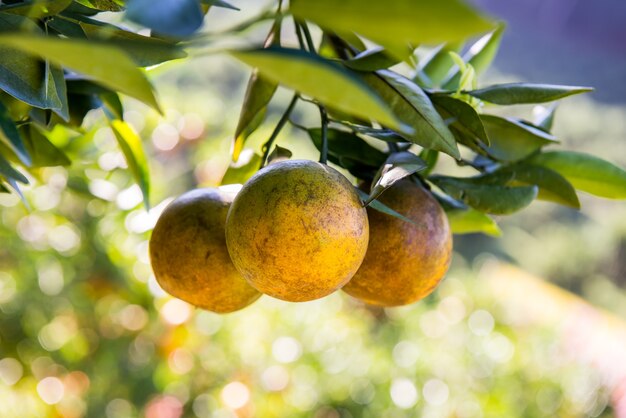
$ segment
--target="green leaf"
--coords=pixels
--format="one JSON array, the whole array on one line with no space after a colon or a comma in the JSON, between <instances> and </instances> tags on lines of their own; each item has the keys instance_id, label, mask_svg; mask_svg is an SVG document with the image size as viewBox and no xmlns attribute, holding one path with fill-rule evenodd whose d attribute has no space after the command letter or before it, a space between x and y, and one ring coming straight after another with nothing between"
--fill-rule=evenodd
<instances>
[{"instance_id":1,"label":"green leaf","mask_svg":"<svg viewBox=\"0 0 626 418\"><path fill-rule=\"evenodd\" d=\"M67 88L64 71L61 67L46 62L46 72L48 80L51 85L49 88L58 99L59 106L51 109L56 113L65 121L69 121L69 106L67 92Z\"/></svg>"},{"instance_id":2,"label":"green leaf","mask_svg":"<svg viewBox=\"0 0 626 418\"><path fill-rule=\"evenodd\" d=\"M19 133L15 124L8 110L0 100L0 138L19 158L27 166L31 164L32 160L22 138Z\"/></svg>"},{"instance_id":3,"label":"green leaf","mask_svg":"<svg viewBox=\"0 0 626 418\"><path fill-rule=\"evenodd\" d=\"M290 11L299 19L312 21L323 28L339 33L357 33L377 43L390 51L403 53L409 44L416 45L422 43L433 44L450 41L457 41L490 29L493 25L473 8L458 0L448 0L444 2L437 0L393 0L379 1L343 0L339 2L334 0L291 0Z\"/></svg>"},{"instance_id":4,"label":"green leaf","mask_svg":"<svg viewBox=\"0 0 626 418\"><path fill-rule=\"evenodd\" d=\"M62 66L91 77L97 82L105 86L135 98L151 106L155 109L159 109L150 84L143 73L139 70L128 56L113 46L95 44L84 40L64 39L23 34L17 35L3 35L0 38L2 44L40 57L56 65Z\"/></svg>"},{"instance_id":5,"label":"green leaf","mask_svg":"<svg viewBox=\"0 0 626 418\"><path fill-rule=\"evenodd\" d=\"M427 80L427 85L431 87L440 84L441 82L453 66L454 62L450 55L450 51L457 52L462 48L463 41L448 43L442 45L431 53L431 55L420 61L420 67L415 76L421 80Z\"/></svg>"},{"instance_id":6,"label":"green leaf","mask_svg":"<svg viewBox=\"0 0 626 418\"><path fill-rule=\"evenodd\" d=\"M375 73L363 75L363 79L383 98L398 117L414 129L412 135L406 135L407 139L426 148L430 148L444 152L456 158L460 156L455 140L452 134L426 94L412 81L391 71L382 70Z\"/></svg>"},{"instance_id":7,"label":"green leaf","mask_svg":"<svg viewBox=\"0 0 626 418\"><path fill-rule=\"evenodd\" d=\"M222 185L235 184L243 184L258 171L262 163L262 157L255 153L248 161L244 162L240 160L237 164L231 164L227 170L221 182Z\"/></svg>"},{"instance_id":8,"label":"green leaf","mask_svg":"<svg viewBox=\"0 0 626 418\"><path fill-rule=\"evenodd\" d=\"M128 19L162 34L178 37L185 37L194 33L203 24L203 12L198 1L194 0L129 0L127 5L126 16Z\"/></svg>"},{"instance_id":9,"label":"green leaf","mask_svg":"<svg viewBox=\"0 0 626 418\"><path fill-rule=\"evenodd\" d=\"M155 65L163 62L186 57L187 55L182 48L171 42L156 38L137 34L133 32L127 31L112 25L84 18L92 23L80 22L79 24L87 38L95 43L99 41L109 45L117 47L127 53L137 65L143 67Z\"/></svg>"},{"instance_id":10,"label":"green leaf","mask_svg":"<svg viewBox=\"0 0 626 418\"><path fill-rule=\"evenodd\" d=\"M364 135L387 142L398 143L405 143L408 141L396 132L390 129L380 128L374 128L367 126L360 125L347 122L341 122L343 125L357 133Z\"/></svg>"},{"instance_id":11,"label":"green leaf","mask_svg":"<svg viewBox=\"0 0 626 418\"><path fill-rule=\"evenodd\" d=\"M12 48L0 42L0 84L0 88L12 96L32 106L44 109L60 109L64 106L57 93L53 75L50 71L50 65L33 56ZM21 16L0 13L0 26L6 34L18 32L26 26L33 24L30 20ZM34 27L32 31L41 32L38 27Z\"/></svg>"},{"instance_id":12,"label":"green leaf","mask_svg":"<svg viewBox=\"0 0 626 418\"><path fill-rule=\"evenodd\" d=\"M497 184L483 183L485 181L481 177L465 178L457 178L442 176L431 176L429 179L450 196L465 203L470 206L482 212L503 215L515 212L529 205L536 198L538 191L537 186L510 187Z\"/></svg>"},{"instance_id":13,"label":"green leaf","mask_svg":"<svg viewBox=\"0 0 626 418\"><path fill-rule=\"evenodd\" d=\"M473 107L464 101L442 94L435 94L430 97L436 108L442 110L450 117L455 119L454 125L466 131L471 135L487 145L490 143L484 126L479 115Z\"/></svg>"},{"instance_id":14,"label":"green leaf","mask_svg":"<svg viewBox=\"0 0 626 418\"><path fill-rule=\"evenodd\" d=\"M438 160L439 156L439 152L429 149L424 149L420 152L419 156L422 160L426 162L426 168L422 171L421 175L426 176L432 171L436 164Z\"/></svg>"},{"instance_id":15,"label":"green leaf","mask_svg":"<svg viewBox=\"0 0 626 418\"><path fill-rule=\"evenodd\" d=\"M580 208L580 204L574 188L566 179L554 170L539 165L524 163L518 163L513 165L504 167L496 171L492 175L498 175L502 174L510 177L509 183L521 183L529 185L535 185L539 187L538 199L550 201L575 208Z\"/></svg>"},{"instance_id":16,"label":"green leaf","mask_svg":"<svg viewBox=\"0 0 626 418\"><path fill-rule=\"evenodd\" d=\"M4 176L7 180L16 181L20 182L24 184L28 184L29 182L27 178L21 173L11 166L8 160L0 153L0 175ZM12 185L13 187L13 183L9 183Z\"/></svg>"},{"instance_id":17,"label":"green leaf","mask_svg":"<svg viewBox=\"0 0 626 418\"><path fill-rule=\"evenodd\" d=\"M202 3L209 6L213 6L218 7L225 8L238 11L240 10L239 8L225 1L221 0L201 0Z\"/></svg>"},{"instance_id":18,"label":"green leaf","mask_svg":"<svg viewBox=\"0 0 626 418\"><path fill-rule=\"evenodd\" d=\"M114 12L123 10L124 9L122 1L110 0L76 0L76 2L80 4L89 8L98 10L103 11L110 11Z\"/></svg>"},{"instance_id":19,"label":"green leaf","mask_svg":"<svg viewBox=\"0 0 626 418\"><path fill-rule=\"evenodd\" d=\"M551 132L557 107L556 103L546 107L538 106L541 110L536 115L534 120L534 124L538 127L548 132Z\"/></svg>"},{"instance_id":20,"label":"green leaf","mask_svg":"<svg viewBox=\"0 0 626 418\"><path fill-rule=\"evenodd\" d=\"M609 162L597 157L581 153L569 151L552 151L539 154L531 159L530 162L550 169L555 171L572 183L575 188L597 196L613 199L626 199L626 171L623 169Z\"/></svg>"},{"instance_id":21,"label":"green leaf","mask_svg":"<svg viewBox=\"0 0 626 418\"><path fill-rule=\"evenodd\" d=\"M232 158L237 161L247 138L253 132L260 126L265 117L267 107L277 88L277 83L269 80L259 74L258 70L254 70L249 80L237 127L235 133L235 139Z\"/></svg>"},{"instance_id":22,"label":"green leaf","mask_svg":"<svg viewBox=\"0 0 626 418\"><path fill-rule=\"evenodd\" d=\"M125 121L114 119L109 122L112 130L124 155L130 170L137 183L142 191L145 209L149 209L150 205L149 201L150 181L148 163L142 146L141 139L130 126Z\"/></svg>"},{"instance_id":23,"label":"green leaf","mask_svg":"<svg viewBox=\"0 0 626 418\"><path fill-rule=\"evenodd\" d=\"M72 2L72 0L39 0L35 1L31 1L21 2L10 5L0 5L0 12L8 13L25 16L34 19L39 19L45 17L56 15L66 9Z\"/></svg>"},{"instance_id":24,"label":"green leaf","mask_svg":"<svg viewBox=\"0 0 626 418\"><path fill-rule=\"evenodd\" d=\"M349 68L355 70L368 72L388 68L397 64L401 61L391 56L382 48L377 47L366 50L358 54L354 57L343 62L344 65Z\"/></svg>"},{"instance_id":25,"label":"green leaf","mask_svg":"<svg viewBox=\"0 0 626 418\"><path fill-rule=\"evenodd\" d=\"M453 209L446 212L451 229L454 234L483 233L492 236L501 236L502 232L496 222L489 216L473 209L470 208L466 209Z\"/></svg>"},{"instance_id":26,"label":"green leaf","mask_svg":"<svg viewBox=\"0 0 626 418\"><path fill-rule=\"evenodd\" d=\"M516 161L527 157L534 152L546 145L557 142L555 137L546 132L511 118L502 118L497 116L484 114L480 116L490 141L490 146L486 148L489 154L498 159L506 161Z\"/></svg>"},{"instance_id":27,"label":"green leaf","mask_svg":"<svg viewBox=\"0 0 626 418\"><path fill-rule=\"evenodd\" d=\"M299 50L274 47L269 48L243 51L231 51L232 55L243 62L258 69L267 78L318 100L329 107L367 119L372 119L396 129L403 129L402 125L380 97L356 76L341 66L318 56Z\"/></svg>"},{"instance_id":28,"label":"green leaf","mask_svg":"<svg viewBox=\"0 0 626 418\"><path fill-rule=\"evenodd\" d=\"M337 129L329 128L327 132L328 148L328 157L331 162L342 166L340 158L348 158L368 166L377 168L386 161L387 157L383 152L373 147L361 138L349 132L343 131ZM321 133L321 128L308 129L309 135L317 149L321 151L322 144Z\"/></svg>"},{"instance_id":29,"label":"green leaf","mask_svg":"<svg viewBox=\"0 0 626 418\"><path fill-rule=\"evenodd\" d=\"M357 188L356 190L360 197L363 202L369 201L368 206L373 209L385 214L395 217L403 221L416 225L418 225L417 223L405 216L397 212L386 205L380 201L375 199L371 200L369 195L365 192Z\"/></svg>"},{"instance_id":30,"label":"green leaf","mask_svg":"<svg viewBox=\"0 0 626 418\"><path fill-rule=\"evenodd\" d=\"M268 157L268 165L274 163L275 163L286 160L292 157L293 154L289 149L281 147L277 145L276 144L273 150Z\"/></svg>"},{"instance_id":31,"label":"green leaf","mask_svg":"<svg viewBox=\"0 0 626 418\"><path fill-rule=\"evenodd\" d=\"M409 152L398 152L390 155L387 159L375 178L372 186L369 199L365 201L364 205L368 205L372 200L376 199L386 190L398 181L415 173L424 170L427 166L426 162L417 156Z\"/></svg>"},{"instance_id":32,"label":"green leaf","mask_svg":"<svg viewBox=\"0 0 626 418\"><path fill-rule=\"evenodd\" d=\"M509 83L503 84L493 85L483 89L469 91L463 92L465 93L491 103L502 105L509 105L539 103L549 102L573 95L593 91L593 88L586 87L555 85L524 83Z\"/></svg>"},{"instance_id":33,"label":"green leaf","mask_svg":"<svg viewBox=\"0 0 626 418\"><path fill-rule=\"evenodd\" d=\"M474 68L476 75L482 74L491 64L498 50L505 27L503 24L499 24L497 28L492 32L482 37L470 47L467 53L463 56L463 60ZM457 67L457 70L452 72L442 84L442 88L448 90L455 90L459 85L461 76L461 72Z\"/></svg>"},{"instance_id":34,"label":"green leaf","mask_svg":"<svg viewBox=\"0 0 626 418\"><path fill-rule=\"evenodd\" d=\"M42 167L67 166L71 164L71 162L67 156L53 144L49 140L40 129L33 124L31 124L23 130L25 142L29 152L32 157L32 162L31 167Z\"/></svg>"}]
</instances>

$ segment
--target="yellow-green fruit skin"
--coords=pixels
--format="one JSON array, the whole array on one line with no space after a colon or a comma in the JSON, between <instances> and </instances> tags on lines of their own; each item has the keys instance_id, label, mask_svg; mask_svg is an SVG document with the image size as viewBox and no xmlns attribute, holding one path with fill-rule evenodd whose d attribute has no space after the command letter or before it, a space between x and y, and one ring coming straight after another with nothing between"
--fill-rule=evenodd
<instances>
[{"instance_id":1,"label":"yellow-green fruit skin","mask_svg":"<svg viewBox=\"0 0 626 418\"><path fill-rule=\"evenodd\" d=\"M153 231L149 245L151 264L158 283L166 292L195 306L218 313L226 313L239 310L249 305L262 295L246 282L233 265L228 253L225 240L225 227L226 217L234 195L219 189L206 188L189 191L172 202L161 214Z\"/></svg>"},{"instance_id":2,"label":"yellow-green fruit skin","mask_svg":"<svg viewBox=\"0 0 626 418\"><path fill-rule=\"evenodd\" d=\"M368 251L362 265L353 278L343 289L347 293L372 305L385 306L398 306L413 303L430 294L440 282L449 268L452 252L452 234L444 211L432 195L420 186L407 178L398 182L380 196L379 201L415 222L414 224L368 208L370 228L370 239Z\"/></svg>"},{"instance_id":3,"label":"yellow-green fruit skin","mask_svg":"<svg viewBox=\"0 0 626 418\"><path fill-rule=\"evenodd\" d=\"M366 253L369 235L367 214L353 185L340 173L327 165L305 160L289 160L270 165L260 171L247 182L234 201L229 212L226 225L226 238L229 252L236 267L252 286L264 293L276 298L288 301L299 302L317 299L330 294L347 283L358 269Z\"/></svg>"}]
</instances>

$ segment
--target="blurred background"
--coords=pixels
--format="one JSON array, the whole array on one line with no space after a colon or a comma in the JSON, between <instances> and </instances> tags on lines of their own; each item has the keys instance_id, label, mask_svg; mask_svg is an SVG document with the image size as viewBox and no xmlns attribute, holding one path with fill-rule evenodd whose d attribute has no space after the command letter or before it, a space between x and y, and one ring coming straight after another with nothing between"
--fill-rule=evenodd
<instances>
[{"instance_id":1,"label":"blurred background","mask_svg":"<svg viewBox=\"0 0 626 418\"><path fill-rule=\"evenodd\" d=\"M539 201L514 216L497 219L504 236L496 238L479 235L455 236L454 264L441 286L427 299L411 306L384 310L368 307L340 292L318 301L292 305L265 296L241 312L222 316L198 310L162 292L151 273L147 249L150 232L161 211L174 197L194 187L218 185L229 166L229 153L249 70L228 57L211 54L169 63L150 71L166 115L162 117L128 98L124 117L141 135L151 163L153 209L146 211L113 136L98 110L89 114L84 135L59 127L53 137L76 162L69 168L46 168L25 194L30 210L15 196L0 193L0 417L120 417L176 418L285 417L345 418L352 417L626 417L626 205L581 195L581 212ZM482 79L482 84L507 81L547 82L595 86L596 93L566 99L557 110L555 132L566 148L589 152L626 167L626 60L625 4L619 0L527 2L475 1L484 10L509 24L494 66ZM253 1L232 1L244 11L210 10L204 30L214 32L255 15L264 6ZM265 141L289 100L290 92L279 90L264 125L249 141L240 165ZM300 158L318 159L317 151L299 130L288 125L277 142ZM301 103L293 118L305 126L318 124L316 108ZM532 106L509 107L508 114L531 118ZM250 39L261 39L267 27L261 25L247 34Z\"/></svg>"}]
</instances>

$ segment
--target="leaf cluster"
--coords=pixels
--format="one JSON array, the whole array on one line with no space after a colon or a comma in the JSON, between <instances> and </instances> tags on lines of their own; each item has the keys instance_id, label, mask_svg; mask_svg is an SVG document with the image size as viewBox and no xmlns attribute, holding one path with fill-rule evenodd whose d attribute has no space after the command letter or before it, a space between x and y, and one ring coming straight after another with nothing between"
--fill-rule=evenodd
<instances>
[{"instance_id":1,"label":"leaf cluster","mask_svg":"<svg viewBox=\"0 0 626 418\"><path fill-rule=\"evenodd\" d=\"M292 0L287 7L279 1L260 15L214 37L236 35L258 23L274 20L266 38L253 47L228 51L231 55L253 68L234 139L233 158L236 162L251 133L264 123L266 111L279 85L294 91L293 99L262 150L250 162L227 171L225 180L238 182L275 158L289 158L290 152L273 144L297 104L317 107L321 115L319 126L302 127L319 150L321 162L329 161L372 185L364 203L401 217L375 199L399 179L409 176L432 190L447 210L455 232L499 233L492 216L517 212L537 198L576 208L580 207L577 190L616 200L626 198L626 171L591 155L558 150L559 141L551 132L556 107L551 104L537 120L498 116L488 111L495 106L542 104L592 90L585 87L521 83L478 87L478 77L489 67L498 49L504 28L463 1L411 0L368 1ZM197 33L211 7L239 10L222 0L32 0L0 3L0 192L17 191L40 167L71 164L70 159L51 133L58 125L81 136L83 119L89 110L102 108L148 206L150 184L147 159L138 136L125 121L121 95L132 97L159 111L159 105L144 68L186 56L196 46L210 41ZM448 175L440 168L451 162L474 170L474 175L463 177ZM103 12L123 17L136 28L150 31L132 30L101 18ZM284 21L291 21L298 44L291 45L282 30Z\"/></svg>"}]
</instances>

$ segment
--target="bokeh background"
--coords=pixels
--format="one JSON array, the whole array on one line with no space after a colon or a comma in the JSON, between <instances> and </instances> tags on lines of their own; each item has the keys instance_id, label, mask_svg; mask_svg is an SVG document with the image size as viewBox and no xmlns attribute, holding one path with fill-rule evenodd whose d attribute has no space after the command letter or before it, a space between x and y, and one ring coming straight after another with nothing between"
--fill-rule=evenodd
<instances>
[{"instance_id":1,"label":"bokeh background","mask_svg":"<svg viewBox=\"0 0 626 418\"><path fill-rule=\"evenodd\" d=\"M367 417L626 417L626 205L581 195L582 211L539 202L512 217L497 219L504 235L499 238L476 235L455 236L454 264L442 285L428 299L411 306L384 310L368 307L340 292L322 300L294 305L265 297L241 312L222 316L198 310L162 292L151 273L147 249L150 232L160 212L174 197L194 187L218 185L229 166L229 151L249 70L223 55L209 54L212 36L206 35L207 48L196 49L195 57L154 68L149 72L166 113L162 117L130 99L125 101L125 118L141 135L150 158L153 209L146 211L113 136L98 110L90 113L82 134L59 127L52 138L76 161L70 168L44 168L25 193L30 210L14 195L0 194L0 418L59 417L153 418L300 417L330 418ZM524 81L594 85L596 93L566 99L558 108L554 131L568 149L591 152L624 167L626 163L626 102L623 98L626 75L625 6L620 0L528 2L516 3L480 0L478 6L509 23L499 56L481 82ZM211 34L252 16L264 6L253 1L232 1L245 11L211 10L204 30ZM268 136L291 95L280 89L264 125L250 140L241 165ZM318 159L316 150L299 130L288 125L277 142L298 157ZM316 110L300 104L293 118L303 125L317 124ZM532 106L508 108L509 114L532 118ZM245 35L258 40L266 30L262 24Z\"/></svg>"}]
</instances>

